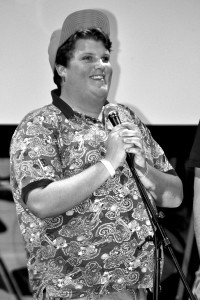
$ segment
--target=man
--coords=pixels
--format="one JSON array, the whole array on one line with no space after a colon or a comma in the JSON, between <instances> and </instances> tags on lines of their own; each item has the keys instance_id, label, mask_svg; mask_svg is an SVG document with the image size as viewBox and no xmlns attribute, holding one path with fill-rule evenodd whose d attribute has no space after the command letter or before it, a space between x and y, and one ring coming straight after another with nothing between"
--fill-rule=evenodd
<instances>
[{"instance_id":1,"label":"man","mask_svg":"<svg viewBox=\"0 0 200 300\"><path fill-rule=\"evenodd\" d=\"M49 60L54 73L54 81L58 88L52 92L53 103L30 113L23 119L12 138L10 155L11 161L11 183L19 221L27 252L29 277L35 299L99 299L146 299L146 289L153 287L154 247L152 240L145 242L145 238L153 235L152 225L129 167L126 162L127 152L134 155L133 164L153 203L160 206L177 207L182 201L182 184L160 147L153 139L147 128L129 108L122 105L115 105L122 123L113 128L107 116L110 106L107 100L112 74L110 59L111 47L109 21L105 14L97 10L82 10L73 13L66 18L60 31L54 31L49 46Z\"/></svg>"},{"instance_id":2,"label":"man","mask_svg":"<svg viewBox=\"0 0 200 300\"><path fill-rule=\"evenodd\" d=\"M194 187L193 206L194 225L195 239L196 237L197 248L200 255L200 123L199 121L195 138L190 154L189 158L188 165L189 166L194 168ZM198 300L200 299L200 270L196 271L196 276L193 288L193 291Z\"/></svg>"}]
</instances>

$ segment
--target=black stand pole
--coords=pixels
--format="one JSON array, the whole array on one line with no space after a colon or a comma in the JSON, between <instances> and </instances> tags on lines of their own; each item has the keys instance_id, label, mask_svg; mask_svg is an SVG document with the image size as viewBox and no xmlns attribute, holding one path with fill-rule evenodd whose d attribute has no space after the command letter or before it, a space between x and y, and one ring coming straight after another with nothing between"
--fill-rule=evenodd
<instances>
[{"instance_id":1,"label":"black stand pole","mask_svg":"<svg viewBox=\"0 0 200 300\"><path fill-rule=\"evenodd\" d=\"M184 274L181 269L175 256L172 249L170 240L168 238L162 226L160 225L158 220L159 216L155 211L151 203L144 187L140 180L138 175L134 167L132 167L133 163L129 164L131 159L132 162L131 156L127 155L127 161L132 173L138 187L140 193L143 199L144 203L151 215L152 221L155 227L156 228L155 233L158 237L158 247L160 248L162 244L169 252L176 268L185 287L187 291L189 298L193 300L196 300L195 296L192 293L187 282ZM159 260L160 254L159 256L160 249L157 248L155 251L157 251L157 255L158 259L157 268L155 276L156 276L155 282L154 293L156 296L156 300L158 299L159 289L159 284L160 271L158 266L159 264Z\"/></svg>"},{"instance_id":2,"label":"black stand pole","mask_svg":"<svg viewBox=\"0 0 200 300\"><path fill-rule=\"evenodd\" d=\"M160 284L160 278L161 274L160 271L160 267L162 256L161 245L158 241L156 234L154 236L155 254L155 259L154 274L153 297L153 299L157 299L159 298Z\"/></svg>"},{"instance_id":3,"label":"black stand pole","mask_svg":"<svg viewBox=\"0 0 200 300\"><path fill-rule=\"evenodd\" d=\"M172 260L176 268L185 287L189 297L192 300L196 300L196 297L193 295L184 275L173 252L170 241L165 232L164 228L160 225L158 220L159 216L155 211L152 205L145 188L142 183L134 167L133 157L129 152L127 155L127 162L130 169L137 185L139 191L143 200L144 204L147 209L147 212L150 213L150 219L155 227L155 232L154 243L156 241L155 245L156 257L156 269L154 273L154 299L158 300L160 281L160 260L161 244L169 251ZM121 123L117 111L111 111L108 116L113 126L115 126Z\"/></svg>"}]
</instances>

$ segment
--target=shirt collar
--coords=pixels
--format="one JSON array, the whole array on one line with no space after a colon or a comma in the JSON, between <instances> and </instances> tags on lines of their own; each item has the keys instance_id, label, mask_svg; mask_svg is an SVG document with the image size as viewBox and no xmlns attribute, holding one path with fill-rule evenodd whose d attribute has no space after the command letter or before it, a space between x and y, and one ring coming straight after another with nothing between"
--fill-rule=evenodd
<instances>
[{"instance_id":1,"label":"shirt collar","mask_svg":"<svg viewBox=\"0 0 200 300\"><path fill-rule=\"evenodd\" d=\"M74 116L74 112L72 108L65 102L59 97L59 90L57 89L55 89L51 91L52 98L53 102L52 100L53 105L54 105L59 109L60 109L67 119L68 118L72 117ZM105 105L109 103L106 99Z\"/></svg>"},{"instance_id":2,"label":"shirt collar","mask_svg":"<svg viewBox=\"0 0 200 300\"><path fill-rule=\"evenodd\" d=\"M54 105L59 109L60 109L67 119L68 118L72 117L74 116L74 112L70 106L59 97L59 93L58 89L55 89L51 91L52 98L53 102L52 100L53 105Z\"/></svg>"}]
</instances>

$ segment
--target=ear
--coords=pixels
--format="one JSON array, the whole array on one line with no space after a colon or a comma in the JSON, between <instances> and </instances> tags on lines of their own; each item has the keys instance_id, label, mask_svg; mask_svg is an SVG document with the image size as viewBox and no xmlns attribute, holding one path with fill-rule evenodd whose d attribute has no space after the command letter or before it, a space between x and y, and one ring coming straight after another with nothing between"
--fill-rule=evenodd
<instances>
[{"instance_id":1,"label":"ear","mask_svg":"<svg viewBox=\"0 0 200 300\"><path fill-rule=\"evenodd\" d=\"M63 78L64 77L65 78L67 74L67 68L62 65L55 65L55 67L59 76Z\"/></svg>"}]
</instances>

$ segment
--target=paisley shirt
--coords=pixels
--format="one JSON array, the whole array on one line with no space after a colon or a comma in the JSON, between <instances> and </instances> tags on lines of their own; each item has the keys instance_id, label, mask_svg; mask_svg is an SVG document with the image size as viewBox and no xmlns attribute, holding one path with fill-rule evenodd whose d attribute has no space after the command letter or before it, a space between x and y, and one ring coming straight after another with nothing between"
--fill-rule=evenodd
<instances>
[{"instance_id":1,"label":"paisley shirt","mask_svg":"<svg viewBox=\"0 0 200 300\"><path fill-rule=\"evenodd\" d=\"M11 174L11 184L19 223L27 254L27 263L30 283L35 299L45 299L45 293L53 297L76 298L108 293L114 291L120 291L124 289L151 288L153 284L154 252L154 246L152 240L145 241L146 236L154 236L151 223L137 187L127 163L117 169L114 177L109 179L92 194L79 205L61 215L50 218L41 219L32 214L28 209L24 199L28 192L37 187L44 187L52 182L67 178L79 173L99 161L106 153L106 142L111 126L108 121L104 122L75 112L52 91L53 103L30 113L20 123L13 136L10 148ZM155 142L146 126L140 120L128 107L118 104L118 110L121 121L131 121L138 126L144 141L147 162L163 172L175 173L159 145Z\"/></svg>"}]
</instances>

